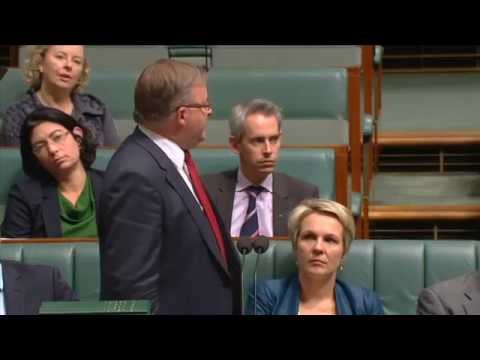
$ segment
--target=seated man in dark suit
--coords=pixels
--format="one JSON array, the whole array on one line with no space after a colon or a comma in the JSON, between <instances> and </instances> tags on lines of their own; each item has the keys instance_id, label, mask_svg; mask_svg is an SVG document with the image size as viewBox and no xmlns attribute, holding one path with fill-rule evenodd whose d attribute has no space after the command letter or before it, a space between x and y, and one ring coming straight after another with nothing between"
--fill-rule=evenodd
<instances>
[{"instance_id":1,"label":"seated man in dark suit","mask_svg":"<svg viewBox=\"0 0 480 360\"><path fill-rule=\"evenodd\" d=\"M282 117L280 108L272 102L264 99L256 99L234 107L229 122L231 134L229 140L232 150L239 155L240 168L217 174L209 174L204 176L204 182L213 201L218 209L227 228L233 237L262 235L270 237L287 235L287 221L288 213L302 200L308 198L316 198L320 195L317 187L289 176L274 171L278 159L281 142L281 125Z\"/></svg>"},{"instance_id":2,"label":"seated man in dark suit","mask_svg":"<svg viewBox=\"0 0 480 360\"><path fill-rule=\"evenodd\" d=\"M417 307L417 314L422 315L480 315L480 272L476 271L448 280L436 284L428 288L422 290L419 296Z\"/></svg>"},{"instance_id":3,"label":"seated man in dark suit","mask_svg":"<svg viewBox=\"0 0 480 360\"><path fill-rule=\"evenodd\" d=\"M31 315L38 314L40 306L43 301L67 301L78 300L77 296L64 279L56 268L44 265L29 265L14 261L2 260L0 263L0 315Z\"/></svg>"}]
</instances>

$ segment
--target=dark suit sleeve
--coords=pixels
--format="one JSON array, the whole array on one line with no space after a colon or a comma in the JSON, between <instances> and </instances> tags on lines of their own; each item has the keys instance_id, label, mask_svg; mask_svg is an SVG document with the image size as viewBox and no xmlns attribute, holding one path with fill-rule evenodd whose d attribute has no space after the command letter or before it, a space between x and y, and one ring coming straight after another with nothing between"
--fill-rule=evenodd
<instances>
[{"instance_id":1,"label":"dark suit sleeve","mask_svg":"<svg viewBox=\"0 0 480 360\"><path fill-rule=\"evenodd\" d=\"M417 315L445 315L449 314L445 305L441 299L438 295L434 290L430 288L425 288L427 289L423 289L419 296L417 306Z\"/></svg>"},{"instance_id":2,"label":"dark suit sleeve","mask_svg":"<svg viewBox=\"0 0 480 360\"><path fill-rule=\"evenodd\" d=\"M249 315L272 315L274 306L276 302L276 297L274 293L270 290L266 282L261 281L257 283L256 304L256 313L255 310L255 289L253 285L251 287L248 293L247 297L247 301L245 313Z\"/></svg>"},{"instance_id":3,"label":"dark suit sleeve","mask_svg":"<svg viewBox=\"0 0 480 360\"><path fill-rule=\"evenodd\" d=\"M109 185L105 184L100 203L100 220L99 225L101 241L100 245L101 257L101 295L103 299L114 300L141 299L151 300L154 312L159 301L158 286L161 268L160 258L164 235L163 222L164 214L162 194L157 190L167 186L164 178L158 177L151 179L139 172L128 171L122 174L117 174ZM159 186L154 186L153 181L158 182Z\"/></svg>"},{"instance_id":4,"label":"dark suit sleeve","mask_svg":"<svg viewBox=\"0 0 480 360\"><path fill-rule=\"evenodd\" d=\"M5 237L15 238L22 237L31 237L33 224L32 212L23 193L18 185L13 185L9 192L4 220L1 229L2 236Z\"/></svg>"},{"instance_id":5,"label":"dark suit sleeve","mask_svg":"<svg viewBox=\"0 0 480 360\"><path fill-rule=\"evenodd\" d=\"M53 268L53 291L54 297L53 301L70 301L79 300L78 297L61 275L61 274L57 268Z\"/></svg>"}]
</instances>

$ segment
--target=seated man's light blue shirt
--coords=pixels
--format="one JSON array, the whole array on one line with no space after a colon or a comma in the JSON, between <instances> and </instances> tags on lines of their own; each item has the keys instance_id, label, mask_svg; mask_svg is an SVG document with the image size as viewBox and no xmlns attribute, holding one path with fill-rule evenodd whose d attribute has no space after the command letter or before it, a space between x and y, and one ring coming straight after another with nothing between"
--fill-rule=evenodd
<instances>
[{"instance_id":1,"label":"seated man's light blue shirt","mask_svg":"<svg viewBox=\"0 0 480 360\"><path fill-rule=\"evenodd\" d=\"M5 315L5 304L4 299L5 301L4 294L4 290L3 273L2 264L0 261L0 315Z\"/></svg>"}]
</instances>

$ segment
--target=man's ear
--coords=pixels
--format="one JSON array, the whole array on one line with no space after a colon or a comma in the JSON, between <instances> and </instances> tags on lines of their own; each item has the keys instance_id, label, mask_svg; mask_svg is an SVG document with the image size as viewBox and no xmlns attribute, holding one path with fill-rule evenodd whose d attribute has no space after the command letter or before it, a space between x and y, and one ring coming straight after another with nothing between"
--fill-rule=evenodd
<instances>
[{"instance_id":1,"label":"man's ear","mask_svg":"<svg viewBox=\"0 0 480 360\"><path fill-rule=\"evenodd\" d=\"M84 133L82 129L79 127L77 126L73 128L72 133L74 134L75 138L78 138L83 139L84 135Z\"/></svg>"},{"instance_id":2,"label":"man's ear","mask_svg":"<svg viewBox=\"0 0 480 360\"><path fill-rule=\"evenodd\" d=\"M239 153L239 144L241 140L241 138L238 138L234 136L229 136L229 144L232 151L237 154Z\"/></svg>"},{"instance_id":3,"label":"man's ear","mask_svg":"<svg viewBox=\"0 0 480 360\"><path fill-rule=\"evenodd\" d=\"M178 108L175 114L174 121L178 127L183 128L187 125L186 112L188 111L187 108L183 107L179 107L181 108Z\"/></svg>"}]
</instances>

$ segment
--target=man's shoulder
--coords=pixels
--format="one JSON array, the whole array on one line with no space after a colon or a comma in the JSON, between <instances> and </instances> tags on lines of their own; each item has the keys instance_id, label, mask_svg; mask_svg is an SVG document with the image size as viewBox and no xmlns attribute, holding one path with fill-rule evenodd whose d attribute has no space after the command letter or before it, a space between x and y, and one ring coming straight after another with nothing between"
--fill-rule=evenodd
<instances>
[{"instance_id":1,"label":"man's shoulder","mask_svg":"<svg viewBox=\"0 0 480 360\"><path fill-rule=\"evenodd\" d=\"M43 276L50 276L56 269L52 266L48 265L28 264L17 261L11 260L2 260L2 267L8 271L10 269L15 271L19 274L26 276L36 276L34 277Z\"/></svg>"},{"instance_id":2,"label":"man's shoulder","mask_svg":"<svg viewBox=\"0 0 480 360\"><path fill-rule=\"evenodd\" d=\"M449 296L461 294L466 290L474 283L480 283L480 272L475 271L453 278L439 282L425 289L426 290L432 291L441 296Z\"/></svg>"},{"instance_id":3,"label":"man's shoulder","mask_svg":"<svg viewBox=\"0 0 480 360\"><path fill-rule=\"evenodd\" d=\"M39 197L43 193L42 189L45 184L42 185L40 181L27 176L23 175L12 185L11 191L15 192L19 192L25 195L30 198L34 198Z\"/></svg>"},{"instance_id":4,"label":"man's shoulder","mask_svg":"<svg viewBox=\"0 0 480 360\"><path fill-rule=\"evenodd\" d=\"M312 191L317 189L317 186L305 181L295 177L293 177L284 173L280 172L275 172L273 173L274 179L274 181L280 181L282 182L290 188L298 188L312 190Z\"/></svg>"},{"instance_id":5,"label":"man's shoulder","mask_svg":"<svg viewBox=\"0 0 480 360\"><path fill-rule=\"evenodd\" d=\"M104 103L97 97L91 94L87 93L75 93L75 104L82 113L86 113L94 115L101 115L105 113L106 107Z\"/></svg>"},{"instance_id":6,"label":"man's shoulder","mask_svg":"<svg viewBox=\"0 0 480 360\"><path fill-rule=\"evenodd\" d=\"M104 174L104 180L109 180L113 174L121 176L127 173L131 173L134 177L139 176L143 176L158 175L160 171L162 174L167 166L166 162L167 156L159 156L159 154L164 152L159 148L155 148L155 144L150 147L145 146L142 142L147 140L143 139L139 140L139 135L135 132L126 138L112 156Z\"/></svg>"},{"instance_id":7,"label":"man's shoulder","mask_svg":"<svg viewBox=\"0 0 480 360\"><path fill-rule=\"evenodd\" d=\"M207 179L213 181L220 181L228 179L229 180L233 179L235 180L236 179L236 175L237 169L231 169L226 171L215 173L209 173L201 176L205 179Z\"/></svg>"},{"instance_id":8,"label":"man's shoulder","mask_svg":"<svg viewBox=\"0 0 480 360\"><path fill-rule=\"evenodd\" d=\"M271 279L259 281L258 286L259 288L263 288L263 290L273 295L278 296L282 295L291 285L293 281L295 281L294 275L286 277L277 279Z\"/></svg>"}]
</instances>

